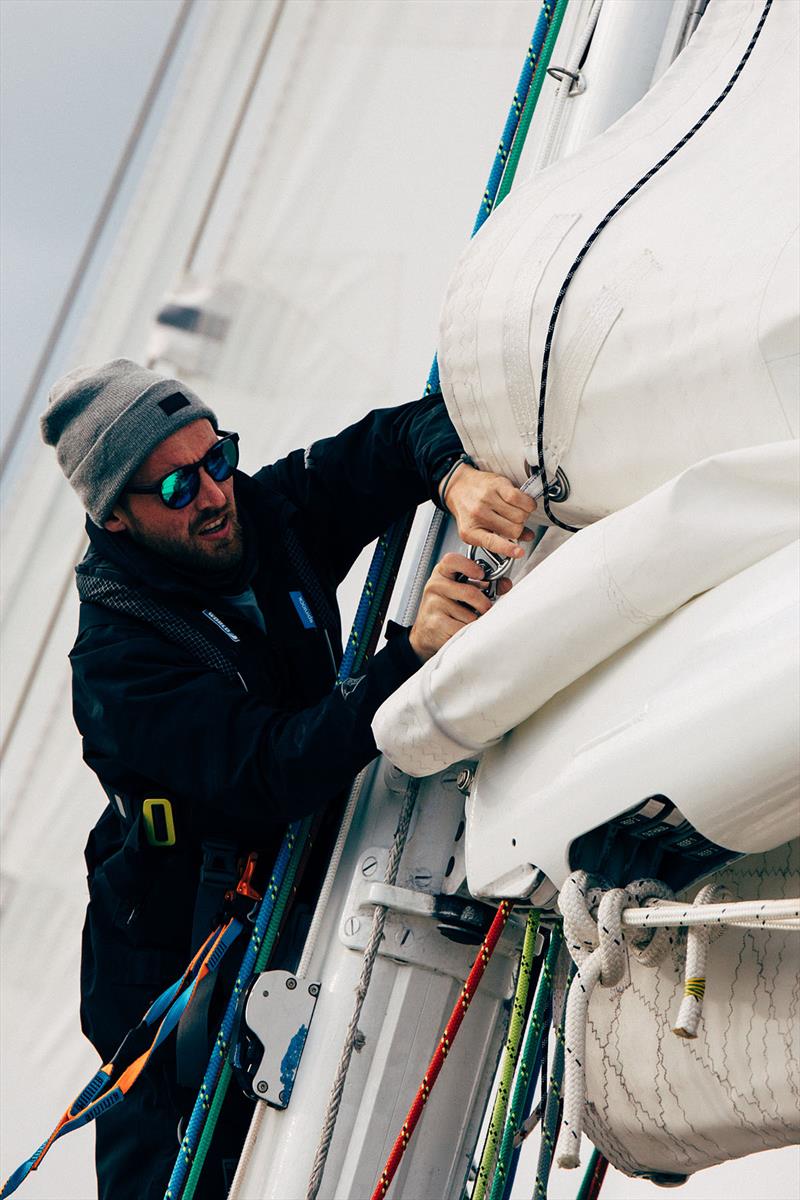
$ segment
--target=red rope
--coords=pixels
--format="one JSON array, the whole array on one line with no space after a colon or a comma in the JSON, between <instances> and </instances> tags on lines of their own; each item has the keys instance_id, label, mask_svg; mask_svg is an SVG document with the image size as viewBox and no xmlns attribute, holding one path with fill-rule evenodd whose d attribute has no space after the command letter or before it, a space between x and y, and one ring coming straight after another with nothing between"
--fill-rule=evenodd
<instances>
[{"instance_id":1,"label":"red rope","mask_svg":"<svg viewBox=\"0 0 800 1200\"><path fill-rule=\"evenodd\" d=\"M599 1195L605 1178L608 1167L608 1161L601 1153L595 1162L588 1193L587 1194L587 1200L598 1200Z\"/></svg>"},{"instance_id":2,"label":"red rope","mask_svg":"<svg viewBox=\"0 0 800 1200\"><path fill-rule=\"evenodd\" d=\"M426 1072L370 1200L382 1200L386 1195L426 1103L476 990L508 919L512 906L509 901L504 900L500 904L491 926L486 935Z\"/></svg>"}]
</instances>

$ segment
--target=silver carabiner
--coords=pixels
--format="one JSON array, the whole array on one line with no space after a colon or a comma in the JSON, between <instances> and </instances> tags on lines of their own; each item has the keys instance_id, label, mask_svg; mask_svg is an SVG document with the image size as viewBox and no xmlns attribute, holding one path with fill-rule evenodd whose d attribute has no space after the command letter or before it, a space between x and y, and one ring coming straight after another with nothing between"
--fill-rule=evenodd
<instances>
[{"instance_id":1,"label":"silver carabiner","mask_svg":"<svg viewBox=\"0 0 800 1200\"><path fill-rule=\"evenodd\" d=\"M508 574L515 560L486 549L482 547L468 546L468 557L482 568L484 575L484 581L489 584L485 594L492 600L496 599L497 593L497 582Z\"/></svg>"}]
</instances>

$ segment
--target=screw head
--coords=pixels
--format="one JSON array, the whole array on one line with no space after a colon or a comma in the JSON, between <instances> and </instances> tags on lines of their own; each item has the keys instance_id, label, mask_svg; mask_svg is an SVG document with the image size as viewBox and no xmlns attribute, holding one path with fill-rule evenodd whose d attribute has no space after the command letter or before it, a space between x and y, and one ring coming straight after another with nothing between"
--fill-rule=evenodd
<instances>
[{"instance_id":1,"label":"screw head","mask_svg":"<svg viewBox=\"0 0 800 1200\"><path fill-rule=\"evenodd\" d=\"M469 792L474 778L474 774L472 770L468 768L464 768L459 771L456 781L456 787L462 794L467 795Z\"/></svg>"},{"instance_id":2,"label":"screw head","mask_svg":"<svg viewBox=\"0 0 800 1200\"><path fill-rule=\"evenodd\" d=\"M258 1082L257 1087L257 1091L262 1094L266 1093L268 1090L268 1083L262 1080Z\"/></svg>"},{"instance_id":3,"label":"screw head","mask_svg":"<svg viewBox=\"0 0 800 1200\"><path fill-rule=\"evenodd\" d=\"M422 867L421 869L415 870L413 876L413 883L418 887L424 888L430 885L432 880L432 875L430 871Z\"/></svg>"},{"instance_id":4,"label":"screw head","mask_svg":"<svg viewBox=\"0 0 800 1200\"><path fill-rule=\"evenodd\" d=\"M280 1103L285 1103L286 1099L286 1094L284 1090L281 1090L278 1098Z\"/></svg>"},{"instance_id":5,"label":"screw head","mask_svg":"<svg viewBox=\"0 0 800 1200\"><path fill-rule=\"evenodd\" d=\"M319 995L320 989L320 985L316 983L311 983L308 988L308 991L310 995L315 997Z\"/></svg>"},{"instance_id":6,"label":"screw head","mask_svg":"<svg viewBox=\"0 0 800 1200\"><path fill-rule=\"evenodd\" d=\"M269 996L269 992L268 990L264 990L262 994L264 998L267 998Z\"/></svg>"},{"instance_id":7,"label":"screw head","mask_svg":"<svg viewBox=\"0 0 800 1200\"><path fill-rule=\"evenodd\" d=\"M290 990L294 990L297 986L297 981L295 977L290 977L286 979L286 987Z\"/></svg>"},{"instance_id":8,"label":"screw head","mask_svg":"<svg viewBox=\"0 0 800 1200\"><path fill-rule=\"evenodd\" d=\"M351 937L357 933L360 928L360 920L356 917L352 916L347 918L344 924L344 931L346 936Z\"/></svg>"},{"instance_id":9,"label":"screw head","mask_svg":"<svg viewBox=\"0 0 800 1200\"><path fill-rule=\"evenodd\" d=\"M362 862L361 870L363 875L366 877L370 877L377 871L377 860L375 856L369 854Z\"/></svg>"}]
</instances>

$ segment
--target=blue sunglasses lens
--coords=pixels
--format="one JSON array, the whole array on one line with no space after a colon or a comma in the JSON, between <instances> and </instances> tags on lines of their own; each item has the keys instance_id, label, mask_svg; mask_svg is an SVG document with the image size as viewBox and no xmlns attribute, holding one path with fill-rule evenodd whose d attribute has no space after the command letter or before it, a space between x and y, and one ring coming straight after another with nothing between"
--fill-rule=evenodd
<instances>
[{"instance_id":1,"label":"blue sunglasses lens","mask_svg":"<svg viewBox=\"0 0 800 1200\"><path fill-rule=\"evenodd\" d=\"M197 494L199 487L199 473L197 468L180 468L164 478L161 484L161 497L165 505L172 509L180 509L190 503Z\"/></svg>"},{"instance_id":2,"label":"blue sunglasses lens","mask_svg":"<svg viewBox=\"0 0 800 1200\"><path fill-rule=\"evenodd\" d=\"M161 482L161 497L164 504L171 509L181 509L190 503L196 496L199 490L199 470L201 465L216 483L229 479L238 464L239 457L238 444L235 437L225 437L210 449L200 464L190 467L180 468L166 476Z\"/></svg>"},{"instance_id":3,"label":"blue sunglasses lens","mask_svg":"<svg viewBox=\"0 0 800 1200\"><path fill-rule=\"evenodd\" d=\"M207 454L204 461L205 468L211 477L217 482L222 482L230 477L238 464L239 457L238 444L233 438L223 438Z\"/></svg>"}]
</instances>

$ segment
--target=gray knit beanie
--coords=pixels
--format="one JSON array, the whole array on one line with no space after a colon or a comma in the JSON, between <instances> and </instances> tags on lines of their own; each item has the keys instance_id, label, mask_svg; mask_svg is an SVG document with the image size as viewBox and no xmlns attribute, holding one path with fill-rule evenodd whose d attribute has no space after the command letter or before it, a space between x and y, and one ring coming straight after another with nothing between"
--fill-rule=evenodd
<instances>
[{"instance_id":1,"label":"gray knit beanie","mask_svg":"<svg viewBox=\"0 0 800 1200\"><path fill-rule=\"evenodd\" d=\"M156 446L179 428L204 417L217 429L216 416L193 391L176 379L160 375L127 359L116 359L96 368L80 367L61 378L50 391L48 408L39 421L44 442L55 447L59 464L93 520L101 526L111 515L116 501L134 474Z\"/></svg>"}]
</instances>

